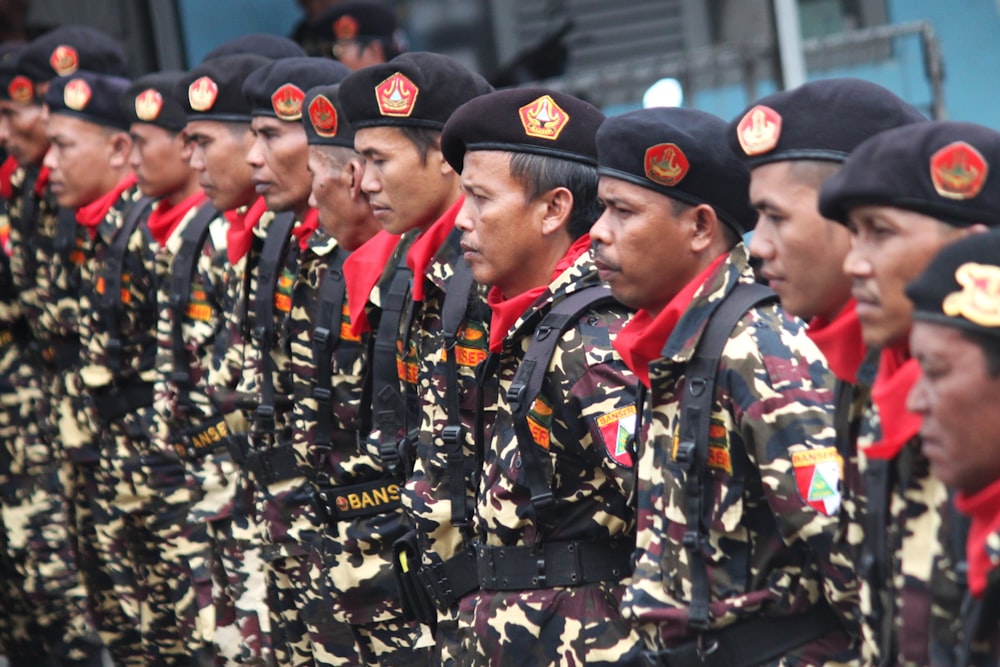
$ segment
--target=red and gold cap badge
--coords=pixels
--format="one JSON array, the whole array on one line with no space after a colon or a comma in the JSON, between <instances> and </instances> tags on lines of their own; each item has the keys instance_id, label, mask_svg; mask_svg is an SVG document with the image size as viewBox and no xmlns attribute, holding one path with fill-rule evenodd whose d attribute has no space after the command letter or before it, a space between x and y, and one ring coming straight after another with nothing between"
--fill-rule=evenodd
<instances>
[{"instance_id":1,"label":"red and gold cap badge","mask_svg":"<svg viewBox=\"0 0 1000 667\"><path fill-rule=\"evenodd\" d=\"M647 178L658 184L672 187L681 182L688 172L690 167L689 161L684 153L676 144L670 143L656 144L646 150L644 161L644 167Z\"/></svg>"},{"instance_id":2,"label":"red and gold cap badge","mask_svg":"<svg viewBox=\"0 0 1000 667\"><path fill-rule=\"evenodd\" d=\"M942 307L944 313L950 317L960 316L980 326L987 327L1000 327L1000 267L969 262L962 265L956 270L955 279L963 287L962 291L950 294L943 300Z\"/></svg>"},{"instance_id":3,"label":"red and gold cap badge","mask_svg":"<svg viewBox=\"0 0 1000 667\"><path fill-rule=\"evenodd\" d=\"M65 85L63 98L64 102L69 109L81 111L85 108L91 99L92 93L90 86L84 79L73 79Z\"/></svg>"},{"instance_id":4,"label":"red and gold cap badge","mask_svg":"<svg viewBox=\"0 0 1000 667\"><path fill-rule=\"evenodd\" d=\"M336 136L338 127L338 118L336 109L329 99L322 95L317 95L311 102L308 108L309 119L317 135L328 138Z\"/></svg>"},{"instance_id":5,"label":"red and gold cap badge","mask_svg":"<svg viewBox=\"0 0 1000 667\"><path fill-rule=\"evenodd\" d=\"M152 88L148 88L135 97L134 106L137 118L142 121L149 122L154 121L161 113L163 106L163 98L160 92Z\"/></svg>"},{"instance_id":6,"label":"red and gold cap badge","mask_svg":"<svg viewBox=\"0 0 1000 667\"><path fill-rule=\"evenodd\" d=\"M341 40L352 40L358 35L359 29L359 24L356 18L348 14L345 14L335 21L333 25L333 32L336 39Z\"/></svg>"},{"instance_id":7,"label":"red and gold cap badge","mask_svg":"<svg viewBox=\"0 0 1000 667\"><path fill-rule=\"evenodd\" d=\"M212 108L218 96L218 86L209 76L203 76L189 84L188 95L189 104L194 111L203 112Z\"/></svg>"},{"instance_id":8,"label":"red and gold cap badge","mask_svg":"<svg viewBox=\"0 0 1000 667\"><path fill-rule=\"evenodd\" d=\"M298 87L291 83L285 83L272 94L271 98L272 108L279 119L285 121L295 121L301 119L302 115L302 107L305 97L305 93Z\"/></svg>"},{"instance_id":9,"label":"red and gold cap badge","mask_svg":"<svg viewBox=\"0 0 1000 667\"><path fill-rule=\"evenodd\" d=\"M30 103L34 96L34 87L30 79L22 75L18 75L11 80L8 86L8 93L12 101L24 104Z\"/></svg>"},{"instance_id":10,"label":"red and gold cap badge","mask_svg":"<svg viewBox=\"0 0 1000 667\"><path fill-rule=\"evenodd\" d=\"M396 72L375 87L375 91L378 107L382 116L399 117L409 117L413 110L419 91L418 87L408 78L400 72Z\"/></svg>"},{"instance_id":11,"label":"red and gold cap badge","mask_svg":"<svg viewBox=\"0 0 1000 667\"><path fill-rule=\"evenodd\" d=\"M930 158L930 176L935 189L940 196L950 199L960 200L973 198L979 194L985 182L988 173L989 165L979 151L965 141L958 141L941 148Z\"/></svg>"},{"instance_id":12,"label":"red and gold cap badge","mask_svg":"<svg viewBox=\"0 0 1000 667\"><path fill-rule=\"evenodd\" d=\"M782 121L781 115L773 109L763 105L757 105L748 111L740 121L737 127L738 141L745 154L751 156L762 154L772 150L777 144L780 137Z\"/></svg>"},{"instance_id":13,"label":"red and gold cap badge","mask_svg":"<svg viewBox=\"0 0 1000 667\"><path fill-rule=\"evenodd\" d=\"M79 58L78 53L74 47L66 45L60 45L55 48L50 56L49 62L53 70L60 76L66 76L76 72L79 67Z\"/></svg>"},{"instance_id":14,"label":"red and gold cap badge","mask_svg":"<svg viewBox=\"0 0 1000 667\"><path fill-rule=\"evenodd\" d=\"M552 140L556 140L571 118L549 95L545 95L518 109L519 116L527 136Z\"/></svg>"}]
</instances>

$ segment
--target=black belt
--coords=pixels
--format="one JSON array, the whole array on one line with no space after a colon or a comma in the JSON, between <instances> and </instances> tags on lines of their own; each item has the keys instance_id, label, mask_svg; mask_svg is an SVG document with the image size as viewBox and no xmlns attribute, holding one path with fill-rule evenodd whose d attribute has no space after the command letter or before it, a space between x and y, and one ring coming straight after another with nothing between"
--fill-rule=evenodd
<instances>
[{"instance_id":1,"label":"black belt","mask_svg":"<svg viewBox=\"0 0 1000 667\"><path fill-rule=\"evenodd\" d=\"M401 506L399 484L395 478L384 478L369 482L358 484L338 486L319 486L316 495L319 510L328 522L333 522L388 513L397 510Z\"/></svg>"},{"instance_id":2,"label":"black belt","mask_svg":"<svg viewBox=\"0 0 1000 667\"><path fill-rule=\"evenodd\" d=\"M803 613L786 616L751 618L715 632L706 632L699 640L688 642L674 649L646 653L643 657L644 664L654 667L751 667L779 658L794 649L835 631L844 629L839 618L825 601L821 601Z\"/></svg>"},{"instance_id":3,"label":"black belt","mask_svg":"<svg viewBox=\"0 0 1000 667\"><path fill-rule=\"evenodd\" d=\"M439 611L446 612L466 595L480 588L477 566L478 557L473 549L460 546L458 553L446 560L435 559L434 565L421 564L417 572L417 577Z\"/></svg>"},{"instance_id":4,"label":"black belt","mask_svg":"<svg viewBox=\"0 0 1000 667\"><path fill-rule=\"evenodd\" d=\"M295 454L293 445L289 444L262 449L251 448L243 465L253 474L258 484L265 486L296 477L305 475L306 471L298 465Z\"/></svg>"},{"instance_id":5,"label":"black belt","mask_svg":"<svg viewBox=\"0 0 1000 667\"><path fill-rule=\"evenodd\" d=\"M547 542L530 546L478 546L478 575L480 587L484 590L510 591L574 586L607 581L618 581L632 573L633 540L612 540L598 541L575 541Z\"/></svg>"},{"instance_id":6,"label":"black belt","mask_svg":"<svg viewBox=\"0 0 1000 667\"><path fill-rule=\"evenodd\" d=\"M98 389L94 393L96 411L101 421L105 423L110 423L140 408L152 406L153 402L153 383L136 382L131 384L121 385Z\"/></svg>"},{"instance_id":7,"label":"black belt","mask_svg":"<svg viewBox=\"0 0 1000 667\"><path fill-rule=\"evenodd\" d=\"M226 423L223 417L217 416L206 421L195 427L187 429L173 440L172 444L178 455L183 459L193 461L201 458L210 453L230 448L231 437Z\"/></svg>"}]
</instances>

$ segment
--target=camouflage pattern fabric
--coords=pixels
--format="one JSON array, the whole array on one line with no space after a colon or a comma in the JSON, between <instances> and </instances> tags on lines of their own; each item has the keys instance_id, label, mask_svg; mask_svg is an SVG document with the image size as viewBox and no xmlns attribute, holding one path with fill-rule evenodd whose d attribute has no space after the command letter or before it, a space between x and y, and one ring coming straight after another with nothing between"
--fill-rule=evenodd
<instances>
[{"instance_id":1,"label":"camouflage pattern fabric","mask_svg":"<svg viewBox=\"0 0 1000 667\"><path fill-rule=\"evenodd\" d=\"M806 336L801 322L785 316L775 304L751 309L737 325L723 351L717 379L708 454L709 483L714 487L705 557L710 591L712 629L761 615L778 616L799 614L826 597L847 623L856 623L857 590L853 567L838 538L839 480L821 489L815 486L815 461L830 461L824 472L839 478L832 423L832 380L815 345ZM663 650L694 639L686 624L691 595L691 562L681 540L686 528L684 474L675 458L679 419L679 399L685 384L685 370L712 310L737 281L754 281L743 244L737 245L707 284L700 289L668 339L666 356L650 365L651 392L643 413L637 465L637 537L636 570L622 602L623 614L634 621L650 649ZM834 632L797 648L773 663L781 666L837 664L856 661L854 641L846 632Z\"/></svg>"},{"instance_id":2,"label":"camouflage pattern fabric","mask_svg":"<svg viewBox=\"0 0 1000 667\"><path fill-rule=\"evenodd\" d=\"M512 411L505 397L541 318L552 306L580 289L600 283L590 255L585 252L551 284L507 333L499 359L499 400L494 433L487 437L475 522L479 537L489 546L521 546L553 541L606 541L615 537L631 545L635 539L631 455L623 446L635 426L637 380L610 344L631 313L621 304L594 306L564 333L556 348L539 395L528 416L534 447L540 447L546 476L554 493L555 506L540 518L533 511L530 492L524 476ZM643 642L617 608L625 587L619 581L609 581L576 586L517 591L477 591L460 601L460 630L464 641L462 661L469 665L551 665L635 662Z\"/></svg>"}]
</instances>

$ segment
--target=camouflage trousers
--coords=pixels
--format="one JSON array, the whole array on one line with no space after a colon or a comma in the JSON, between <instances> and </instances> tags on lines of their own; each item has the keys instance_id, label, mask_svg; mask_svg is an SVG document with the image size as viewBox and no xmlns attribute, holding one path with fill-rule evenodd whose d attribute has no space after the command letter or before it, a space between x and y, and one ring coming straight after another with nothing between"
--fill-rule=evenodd
<instances>
[{"instance_id":1,"label":"camouflage trousers","mask_svg":"<svg viewBox=\"0 0 1000 667\"><path fill-rule=\"evenodd\" d=\"M462 599L459 612L459 630L463 651L458 664L473 666L515 666L519 667L573 665L640 665L644 645L640 636L620 614L619 605L623 590L621 585L589 584L577 587L518 591L479 591Z\"/></svg>"}]
</instances>

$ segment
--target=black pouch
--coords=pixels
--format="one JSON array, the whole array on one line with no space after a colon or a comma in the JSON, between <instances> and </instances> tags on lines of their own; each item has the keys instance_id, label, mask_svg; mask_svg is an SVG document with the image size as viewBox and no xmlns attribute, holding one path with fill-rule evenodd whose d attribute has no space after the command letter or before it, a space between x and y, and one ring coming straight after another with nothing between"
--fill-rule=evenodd
<instances>
[{"instance_id":1,"label":"black pouch","mask_svg":"<svg viewBox=\"0 0 1000 667\"><path fill-rule=\"evenodd\" d=\"M428 624L432 626L436 623L437 615L433 601L427 594L420 581L418 574L421 562L421 552L415 531L411 531L393 543L393 566L405 619Z\"/></svg>"}]
</instances>

